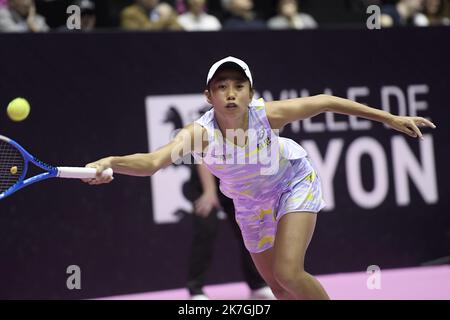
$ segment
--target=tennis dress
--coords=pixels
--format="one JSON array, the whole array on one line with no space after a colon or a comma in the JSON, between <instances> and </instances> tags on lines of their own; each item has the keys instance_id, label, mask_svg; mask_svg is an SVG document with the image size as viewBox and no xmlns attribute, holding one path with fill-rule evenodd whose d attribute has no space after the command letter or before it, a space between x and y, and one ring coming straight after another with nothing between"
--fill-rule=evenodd
<instances>
[{"instance_id":1,"label":"tennis dress","mask_svg":"<svg viewBox=\"0 0 450 320\"><path fill-rule=\"evenodd\" d=\"M222 193L233 200L236 211L235 218L240 228L245 245L248 251L256 253L266 250L274 245L277 223L282 216L290 212L319 212L325 205L322 195L320 179L308 158L305 150L298 144L291 139L280 137L271 129L265 110L265 103L262 98L251 102L248 111L248 137L246 146L237 146L228 139L224 138L214 117L214 109L210 110L195 122L206 129L208 136L208 148L202 153L193 152L194 158L208 167L209 171L220 179L220 189Z\"/></svg>"}]
</instances>

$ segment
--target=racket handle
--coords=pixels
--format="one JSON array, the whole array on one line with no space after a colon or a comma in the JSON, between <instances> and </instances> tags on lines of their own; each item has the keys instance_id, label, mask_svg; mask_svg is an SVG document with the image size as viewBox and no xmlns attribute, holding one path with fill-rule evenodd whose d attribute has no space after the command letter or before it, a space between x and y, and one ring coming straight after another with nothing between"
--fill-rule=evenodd
<instances>
[{"instance_id":1,"label":"racket handle","mask_svg":"<svg viewBox=\"0 0 450 320\"><path fill-rule=\"evenodd\" d=\"M95 178L96 176L96 169L94 168L78 167L58 167L58 173L57 177L62 178L69 178L86 179ZM103 177L112 177L113 175L113 171L111 168L107 168L109 169L104 170L102 174Z\"/></svg>"}]
</instances>

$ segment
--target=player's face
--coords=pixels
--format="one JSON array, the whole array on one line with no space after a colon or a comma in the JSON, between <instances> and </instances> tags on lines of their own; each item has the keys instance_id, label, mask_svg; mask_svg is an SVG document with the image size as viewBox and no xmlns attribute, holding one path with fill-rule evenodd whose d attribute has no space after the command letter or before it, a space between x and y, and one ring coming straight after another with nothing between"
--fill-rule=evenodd
<instances>
[{"instance_id":1,"label":"player's face","mask_svg":"<svg viewBox=\"0 0 450 320\"><path fill-rule=\"evenodd\" d=\"M243 73L237 70L227 69L218 71L212 80L211 79L209 90L204 91L209 103L213 105L216 111L225 114L242 114L246 112L253 96L253 91L250 86L250 83Z\"/></svg>"}]
</instances>

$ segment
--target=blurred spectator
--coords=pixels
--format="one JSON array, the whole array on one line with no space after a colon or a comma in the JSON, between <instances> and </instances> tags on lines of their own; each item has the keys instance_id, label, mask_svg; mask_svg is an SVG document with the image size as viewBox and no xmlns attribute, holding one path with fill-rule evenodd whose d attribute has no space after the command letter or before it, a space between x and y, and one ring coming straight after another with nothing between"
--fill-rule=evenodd
<instances>
[{"instance_id":1,"label":"blurred spectator","mask_svg":"<svg viewBox=\"0 0 450 320\"><path fill-rule=\"evenodd\" d=\"M205 11L206 0L187 0L188 11L178 17L178 23L182 26L184 30L189 31L215 31L221 29L221 25L219 21L215 16L207 14Z\"/></svg>"},{"instance_id":2,"label":"blurred spectator","mask_svg":"<svg viewBox=\"0 0 450 320\"><path fill-rule=\"evenodd\" d=\"M422 9L423 5L423 0L400 0L397 4L393 5L392 4L386 5L382 7L382 13L380 21L382 27L410 26L415 25L414 21L420 19L420 17L417 17Z\"/></svg>"},{"instance_id":3,"label":"blurred spectator","mask_svg":"<svg viewBox=\"0 0 450 320\"><path fill-rule=\"evenodd\" d=\"M449 9L449 5L448 0L424 0L424 4L422 14L419 19L415 19L414 24L420 26L435 26L450 25Z\"/></svg>"},{"instance_id":4,"label":"blurred spectator","mask_svg":"<svg viewBox=\"0 0 450 320\"><path fill-rule=\"evenodd\" d=\"M78 0L74 2L74 4L80 7L81 21L81 31L90 31L94 30L96 25L95 4L90 0Z\"/></svg>"},{"instance_id":5,"label":"blurred spectator","mask_svg":"<svg viewBox=\"0 0 450 320\"><path fill-rule=\"evenodd\" d=\"M297 0L278 0L278 15L268 20L267 26L271 29L300 29L317 28L317 23L311 15L304 13L299 13L299 6Z\"/></svg>"},{"instance_id":6,"label":"blurred spectator","mask_svg":"<svg viewBox=\"0 0 450 320\"><path fill-rule=\"evenodd\" d=\"M44 17L36 13L35 4L33 0L9 0L7 7L0 7L0 32L47 32L49 29Z\"/></svg>"},{"instance_id":7,"label":"blurred spectator","mask_svg":"<svg viewBox=\"0 0 450 320\"><path fill-rule=\"evenodd\" d=\"M254 5L252 0L222 0L222 5L225 10L229 12L230 16L228 19L226 19L223 25L223 29L232 30L257 29L266 29L266 25L264 21L257 18L253 10Z\"/></svg>"},{"instance_id":8,"label":"blurred spectator","mask_svg":"<svg viewBox=\"0 0 450 320\"><path fill-rule=\"evenodd\" d=\"M182 30L182 27L178 24L175 10L167 3L159 3L159 0L135 0L135 3L123 9L120 15L121 23L122 28L130 30L149 30L153 31L164 30Z\"/></svg>"}]
</instances>

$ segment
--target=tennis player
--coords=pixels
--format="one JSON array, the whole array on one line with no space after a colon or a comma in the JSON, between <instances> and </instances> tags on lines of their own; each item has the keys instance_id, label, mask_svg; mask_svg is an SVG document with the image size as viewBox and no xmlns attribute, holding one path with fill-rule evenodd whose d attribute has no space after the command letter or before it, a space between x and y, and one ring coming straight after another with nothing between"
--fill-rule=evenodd
<instances>
[{"instance_id":1,"label":"tennis player","mask_svg":"<svg viewBox=\"0 0 450 320\"><path fill-rule=\"evenodd\" d=\"M153 152L103 158L86 166L97 169L98 177L85 181L91 184L110 183L111 178L99 175L104 169L111 168L117 173L136 176L150 176L159 170L192 154L197 161L203 163L211 173L220 179L220 190L234 201L236 220L241 230L244 243L260 273L278 299L330 299L323 287L312 275L305 271L304 262L306 251L313 235L318 213L325 205L322 195L321 180L306 152L300 145L290 139L279 137L277 131L289 123L312 117L326 111L365 118L383 123L414 138L423 138L419 126L436 127L431 121L421 117L399 116L346 99L323 94L307 97L269 102L254 99L253 80L249 67L245 62L234 57L227 57L213 64L208 73L204 94L207 101L214 107L200 118L180 131L170 143Z\"/></svg>"}]
</instances>

